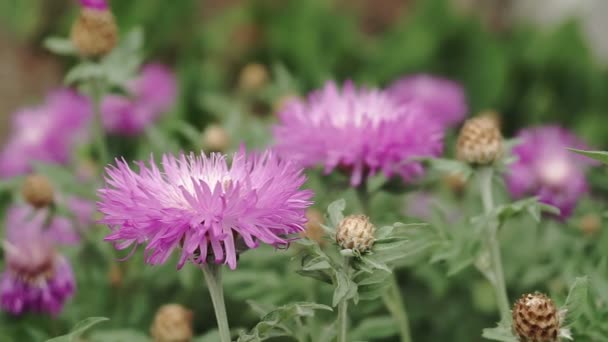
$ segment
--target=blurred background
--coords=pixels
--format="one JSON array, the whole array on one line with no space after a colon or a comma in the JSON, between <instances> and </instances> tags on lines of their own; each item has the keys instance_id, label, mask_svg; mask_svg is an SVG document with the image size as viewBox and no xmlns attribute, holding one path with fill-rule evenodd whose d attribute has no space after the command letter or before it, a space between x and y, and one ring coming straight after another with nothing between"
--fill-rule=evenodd
<instances>
[{"instance_id":1,"label":"blurred background","mask_svg":"<svg viewBox=\"0 0 608 342\"><path fill-rule=\"evenodd\" d=\"M181 78L180 112L199 128L223 115L212 109L208 94L230 92L239 87L239 76L246 65L259 62L268 74L276 79L288 74L293 82L280 91L305 93L329 78L350 79L374 85L383 85L404 74L416 72L432 72L460 81L467 89L472 113L491 108L501 113L506 134L511 134L522 126L542 122L558 122L573 129L591 143L600 147L608 145L608 137L597 123L605 114L608 103L608 73L605 67L608 60L608 40L603 33L607 30L608 2L601 0L390 0L271 0L249 1L227 0L183 0L172 2L149 0L145 1L111 1L122 32L142 25L146 33L146 56L171 64ZM0 3L0 99L1 130L6 130L8 115L20 106L37 100L49 89L60 85L63 72L76 61L54 56L45 51L41 43L49 35L66 36L77 10L73 0L5 0ZM271 111L262 104L255 111Z\"/></svg>"},{"instance_id":2,"label":"blurred background","mask_svg":"<svg viewBox=\"0 0 608 342\"><path fill-rule=\"evenodd\" d=\"M200 132L215 121L229 129L235 147L241 140L254 147L268 144L268 123L275 120L272 114L286 97L305 94L329 79L351 80L368 85L383 86L407 74L420 72L437 74L458 81L465 87L472 115L488 109L499 113L505 135L510 137L521 128L531 125L557 123L571 129L597 149L608 148L608 133L602 124L608 109L608 0L223 0L135 1L114 0L110 3L123 35L138 26L145 30L145 58L169 64L178 77L180 91L177 104L165 121L180 117ZM42 46L48 36L67 36L77 12L76 0L1 0L0 11L0 142L4 141L11 113L25 105L39 103L48 91L61 85L66 71L78 62L75 58L54 56ZM110 315L112 327L133 327L146 332L155 309L167 298L192 305L198 322L197 333L204 333L215 325L206 292L200 288L200 274L193 268L181 270L177 277L163 277L174 270L173 264L157 268L142 268L140 256L119 265L80 265L80 270L97 284L108 283L110 289L80 287L77 301L64 316L65 326L91 315ZM446 283L443 273L425 268L401 277L407 284L407 303L411 303L413 324L418 336L430 341L454 340L477 341L482 328L494 325L492 290L472 269ZM279 259L271 249L261 249L226 280L230 311L242 313L243 299L252 299L280 304L292 298L307 299L312 283L292 273L288 255ZM547 286L542 275L533 274L517 292ZM249 327L258 319L250 312L234 316L235 326ZM592 180L602 190L608 189L604 171ZM362 307L357 320L380 307ZM31 320L27 328L45 324L55 328L55 323ZM519 240L513 238L513 255L520 255ZM463 326L463 311L476 313ZM327 206L329 199L318 199L318 208ZM470 277L478 277L471 287ZM167 147L157 146L157 153Z\"/></svg>"}]
</instances>

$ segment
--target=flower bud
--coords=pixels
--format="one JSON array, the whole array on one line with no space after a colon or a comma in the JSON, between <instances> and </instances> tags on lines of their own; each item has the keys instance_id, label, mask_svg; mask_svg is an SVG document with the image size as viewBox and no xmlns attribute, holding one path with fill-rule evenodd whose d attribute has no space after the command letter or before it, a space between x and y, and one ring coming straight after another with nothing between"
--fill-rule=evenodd
<instances>
[{"instance_id":1,"label":"flower bud","mask_svg":"<svg viewBox=\"0 0 608 342\"><path fill-rule=\"evenodd\" d=\"M339 246L344 249L350 249L362 253L370 250L374 242L374 238L375 226L370 222L368 217L363 215L351 215L344 218L339 224L336 230L336 240Z\"/></svg>"},{"instance_id":2,"label":"flower bud","mask_svg":"<svg viewBox=\"0 0 608 342\"><path fill-rule=\"evenodd\" d=\"M121 268L116 263L112 263L109 270L107 275L110 286L114 288L118 288L122 286L123 278L123 272Z\"/></svg>"},{"instance_id":3,"label":"flower bud","mask_svg":"<svg viewBox=\"0 0 608 342\"><path fill-rule=\"evenodd\" d=\"M273 111L276 115L277 114L283 110L289 102L293 101L297 101L299 98L299 96L293 93L288 93L278 98L273 104Z\"/></svg>"},{"instance_id":4,"label":"flower bud","mask_svg":"<svg viewBox=\"0 0 608 342\"><path fill-rule=\"evenodd\" d=\"M259 90L268 82L269 78L268 72L265 66L261 64L257 63L250 63L245 66L242 70L240 74L239 81L239 88L242 90L251 92L254 91Z\"/></svg>"},{"instance_id":5,"label":"flower bud","mask_svg":"<svg viewBox=\"0 0 608 342\"><path fill-rule=\"evenodd\" d=\"M460 132L457 143L457 158L471 164L488 165L493 163L501 157L503 152L503 139L495 119L490 116L480 116L466 121Z\"/></svg>"},{"instance_id":6,"label":"flower bud","mask_svg":"<svg viewBox=\"0 0 608 342\"><path fill-rule=\"evenodd\" d=\"M42 175L34 174L27 176L22 186L22 194L27 203L36 208L41 208L49 206L53 203L54 192L53 187L50 181L47 177Z\"/></svg>"},{"instance_id":7,"label":"flower bud","mask_svg":"<svg viewBox=\"0 0 608 342\"><path fill-rule=\"evenodd\" d=\"M581 231L588 235L593 235L598 232L601 228L602 224L601 217L594 213L590 213L583 216L580 220L578 225Z\"/></svg>"},{"instance_id":8,"label":"flower bud","mask_svg":"<svg viewBox=\"0 0 608 342\"><path fill-rule=\"evenodd\" d=\"M324 222L324 218L322 213L318 210L313 208L309 208L306 213L306 218L309 220L306 224L306 230L300 233L301 237L306 237L316 242L321 245L325 242L323 239L325 232L321 226Z\"/></svg>"},{"instance_id":9,"label":"flower bud","mask_svg":"<svg viewBox=\"0 0 608 342\"><path fill-rule=\"evenodd\" d=\"M223 152L227 150L230 144L230 138L228 134L224 128L220 125L216 124L210 124L205 130L203 134L203 144L204 149L210 152Z\"/></svg>"},{"instance_id":10,"label":"flower bud","mask_svg":"<svg viewBox=\"0 0 608 342\"><path fill-rule=\"evenodd\" d=\"M178 304L167 304L160 307L156 313L151 330L151 334L155 342L187 342L192 340L193 334L192 325L193 315L191 311Z\"/></svg>"},{"instance_id":11,"label":"flower bud","mask_svg":"<svg viewBox=\"0 0 608 342\"><path fill-rule=\"evenodd\" d=\"M116 45L118 38L118 30L113 15L109 9L105 0L81 0L82 8L79 17L72 26L71 35L71 41L81 55L87 57L93 57L105 55L111 51Z\"/></svg>"},{"instance_id":12,"label":"flower bud","mask_svg":"<svg viewBox=\"0 0 608 342\"><path fill-rule=\"evenodd\" d=\"M522 342L556 342L558 338L560 326L560 320L558 311L553 301L545 295L537 292L533 294L525 294L516 302L512 310L513 326L514 333L519 337Z\"/></svg>"}]
</instances>

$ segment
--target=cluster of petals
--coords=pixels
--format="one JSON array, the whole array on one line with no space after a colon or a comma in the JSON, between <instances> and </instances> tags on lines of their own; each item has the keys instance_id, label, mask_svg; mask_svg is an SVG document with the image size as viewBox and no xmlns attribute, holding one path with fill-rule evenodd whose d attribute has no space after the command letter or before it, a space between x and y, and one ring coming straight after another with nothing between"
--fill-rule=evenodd
<instances>
[{"instance_id":1,"label":"cluster of petals","mask_svg":"<svg viewBox=\"0 0 608 342\"><path fill-rule=\"evenodd\" d=\"M520 132L517 136L520 143L513 148L513 155L518 158L514 163L510 164L506 179L509 191L516 198L533 195L538 196L541 202L552 205L560 209L560 217L564 219L570 216L579 199L588 192L588 184L584 173L588 167L596 163L592 160L576 154L568 150L568 148L588 149L587 145L566 129L556 126L544 126L525 129Z\"/></svg>"},{"instance_id":2,"label":"cluster of petals","mask_svg":"<svg viewBox=\"0 0 608 342\"><path fill-rule=\"evenodd\" d=\"M103 216L101 222L107 224L113 231L105 238L119 249L134 248L145 243L145 259L148 264L163 264L175 250L180 250L178 269L187 261L200 264L210 261L227 264L234 270L239 252L249 248L256 248L260 242L275 246L282 246L290 242L290 234L303 231L306 222L305 211L311 204L312 191L299 189L305 181L302 169L291 162L281 159L272 151L249 154L242 150L234 154L230 166L226 155L218 154L163 155L160 169L152 158L147 166L143 161L138 163L138 171L133 170L124 160L117 161L116 165L107 168L106 187L99 190L100 199L98 206Z\"/></svg>"},{"instance_id":3,"label":"cluster of petals","mask_svg":"<svg viewBox=\"0 0 608 342\"><path fill-rule=\"evenodd\" d=\"M56 246L66 242L66 228L67 222L62 219L55 219L47 220L45 212L35 212L32 208L25 206L14 206L8 209L6 220L6 234L3 244L5 254L6 268L0 276L0 308L5 311L14 315L19 315L26 312L47 313L56 315L60 313L65 303L74 293L76 287L73 272L68 260L56 251Z\"/></svg>"},{"instance_id":4,"label":"cluster of petals","mask_svg":"<svg viewBox=\"0 0 608 342\"><path fill-rule=\"evenodd\" d=\"M25 174L31 171L34 162L40 162L56 164L67 164L71 159L72 153L77 144L83 142L87 137L87 129L92 117L92 108L89 100L73 91L68 89L60 89L50 93L42 105L22 109L13 114L10 135L7 142L0 152L0 177L10 177Z\"/></svg>"},{"instance_id":5,"label":"cluster of petals","mask_svg":"<svg viewBox=\"0 0 608 342\"><path fill-rule=\"evenodd\" d=\"M347 81L342 88L332 82L328 82L320 89L311 93L307 99L289 101L279 113L280 122L273 128L277 151L283 156L298 162L307 167L323 165L327 173L337 169L349 172L351 176L351 184L356 187L364 180L380 171L388 177L399 174L406 182L423 175L423 166L414 158L437 156L441 154L443 146L443 128L437 121L429 120L425 106L416 102L402 104L385 91L377 89L359 88Z\"/></svg>"},{"instance_id":6,"label":"cluster of petals","mask_svg":"<svg viewBox=\"0 0 608 342\"><path fill-rule=\"evenodd\" d=\"M114 94L106 96L101 103L102 119L105 128L108 132L123 135L137 135L158 120L160 116L170 110L175 101L177 92L177 84L174 74L165 66L158 63L152 63L144 66L138 76L127 85L126 94L122 95Z\"/></svg>"},{"instance_id":7,"label":"cluster of petals","mask_svg":"<svg viewBox=\"0 0 608 342\"><path fill-rule=\"evenodd\" d=\"M430 120L438 122L446 127L452 127L459 124L464 120L468 110L468 105L463 87L458 83L454 81L431 75L423 74L416 74L401 78L390 85L387 90L398 102L402 104L417 103L426 108Z\"/></svg>"}]
</instances>

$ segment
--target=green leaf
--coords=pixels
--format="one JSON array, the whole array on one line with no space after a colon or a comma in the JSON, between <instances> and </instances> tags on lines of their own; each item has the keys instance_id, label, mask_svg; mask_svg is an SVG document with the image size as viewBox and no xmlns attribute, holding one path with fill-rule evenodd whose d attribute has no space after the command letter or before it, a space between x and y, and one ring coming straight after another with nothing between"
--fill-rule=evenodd
<instances>
[{"instance_id":1,"label":"green leaf","mask_svg":"<svg viewBox=\"0 0 608 342\"><path fill-rule=\"evenodd\" d=\"M461 174L464 180L468 179L471 175L473 171L471 167L467 164L460 161L450 159L434 158L421 158L421 160L427 162L430 168L434 169L438 171L449 173L456 173Z\"/></svg>"},{"instance_id":2,"label":"green leaf","mask_svg":"<svg viewBox=\"0 0 608 342\"><path fill-rule=\"evenodd\" d=\"M50 37L44 40L44 47L55 54L69 56L73 56L77 54L76 50L70 39L65 38L61 37Z\"/></svg>"},{"instance_id":3,"label":"green leaf","mask_svg":"<svg viewBox=\"0 0 608 342\"><path fill-rule=\"evenodd\" d=\"M118 329L116 330L110 330L95 332L88 337L87 341L94 342L150 342L151 340L147 335L139 331L131 329Z\"/></svg>"},{"instance_id":4,"label":"green leaf","mask_svg":"<svg viewBox=\"0 0 608 342\"><path fill-rule=\"evenodd\" d=\"M583 314L584 308L587 302L588 298L588 276L576 278L569 291L564 308L566 311L566 320L565 325L569 325L573 323Z\"/></svg>"},{"instance_id":5,"label":"green leaf","mask_svg":"<svg viewBox=\"0 0 608 342\"><path fill-rule=\"evenodd\" d=\"M303 270L307 271L322 270L331 268L331 266L327 259L321 256L318 256L306 262L303 266Z\"/></svg>"},{"instance_id":6,"label":"green leaf","mask_svg":"<svg viewBox=\"0 0 608 342\"><path fill-rule=\"evenodd\" d=\"M357 284L352 281L343 271L336 271L336 281L335 288L332 301L332 306L335 307L343 300L348 300L356 295L357 289Z\"/></svg>"},{"instance_id":7,"label":"green leaf","mask_svg":"<svg viewBox=\"0 0 608 342\"><path fill-rule=\"evenodd\" d=\"M241 333L237 341L240 342L254 342L263 341L271 337L288 336L292 334L292 329L289 324L295 319L301 317L313 317L316 310L323 310L332 311L331 307L322 304L303 302L298 302L279 307L266 314L256 326L247 333Z\"/></svg>"},{"instance_id":8,"label":"green leaf","mask_svg":"<svg viewBox=\"0 0 608 342\"><path fill-rule=\"evenodd\" d=\"M72 329L71 332L66 335L61 336L57 337L47 340L47 342L76 342L82 334L93 326L99 323L110 320L105 317L91 317L77 323Z\"/></svg>"},{"instance_id":9,"label":"green leaf","mask_svg":"<svg viewBox=\"0 0 608 342\"><path fill-rule=\"evenodd\" d=\"M68 85L72 85L76 83L104 77L105 69L99 64L85 61L78 64L71 69L70 69L65 77L64 82Z\"/></svg>"},{"instance_id":10,"label":"green leaf","mask_svg":"<svg viewBox=\"0 0 608 342\"><path fill-rule=\"evenodd\" d=\"M569 149L569 150L578 154L583 155L590 158L601 162L605 164L608 164L608 152L606 151L588 151L570 148Z\"/></svg>"},{"instance_id":11,"label":"green leaf","mask_svg":"<svg viewBox=\"0 0 608 342\"><path fill-rule=\"evenodd\" d=\"M482 337L492 340L506 342L518 342L518 340L512 333L510 328L504 325L500 325L494 328L487 328L483 330Z\"/></svg>"},{"instance_id":12,"label":"green leaf","mask_svg":"<svg viewBox=\"0 0 608 342\"><path fill-rule=\"evenodd\" d=\"M343 212L346 206L346 202L344 199L340 199L333 202L329 205L327 210L329 216L329 220L333 227L336 227L342 221L344 217Z\"/></svg>"},{"instance_id":13,"label":"green leaf","mask_svg":"<svg viewBox=\"0 0 608 342\"><path fill-rule=\"evenodd\" d=\"M312 278L323 282L328 284L332 284L332 279L330 275L323 271L318 271L320 270L313 271L297 270L296 273L302 276Z\"/></svg>"},{"instance_id":14,"label":"green leaf","mask_svg":"<svg viewBox=\"0 0 608 342\"><path fill-rule=\"evenodd\" d=\"M365 319L358 324L350 333L349 338L353 340L373 340L391 337L397 335L399 331L398 326L394 319L390 316L382 316L378 317L374 317Z\"/></svg>"}]
</instances>

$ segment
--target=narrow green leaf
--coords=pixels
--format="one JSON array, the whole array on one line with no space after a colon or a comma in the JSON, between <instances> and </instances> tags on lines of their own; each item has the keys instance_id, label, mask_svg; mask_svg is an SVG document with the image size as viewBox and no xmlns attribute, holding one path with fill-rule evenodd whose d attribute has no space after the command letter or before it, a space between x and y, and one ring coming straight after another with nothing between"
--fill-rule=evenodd
<instances>
[{"instance_id":1,"label":"narrow green leaf","mask_svg":"<svg viewBox=\"0 0 608 342\"><path fill-rule=\"evenodd\" d=\"M44 47L53 53L58 55L62 55L71 56L76 55L76 50L72 43L70 39L65 38L61 37L50 37L44 40Z\"/></svg>"},{"instance_id":2,"label":"narrow green leaf","mask_svg":"<svg viewBox=\"0 0 608 342\"><path fill-rule=\"evenodd\" d=\"M71 332L66 335L61 336L57 337L47 340L47 342L74 342L78 341L78 339L85 331L89 329L93 326L99 323L110 320L105 317L91 317L81 321L75 325Z\"/></svg>"},{"instance_id":3,"label":"narrow green leaf","mask_svg":"<svg viewBox=\"0 0 608 342\"><path fill-rule=\"evenodd\" d=\"M500 325L494 328L487 328L483 330L482 337L492 340L506 342L518 342L518 339L514 336L509 328L503 325Z\"/></svg>"},{"instance_id":4,"label":"narrow green leaf","mask_svg":"<svg viewBox=\"0 0 608 342\"><path fill-rule=\"evenodd\" d=\"M391 337L397 335L399 331L398 326L394 319L390 316L382 316L378 317L374 317L365 319L358 324L350 333L350 338L354 340L373 340Z\"/></svg>"},{"instance_id":5,"label":"narrow green leaf","mask_svg":"<svg viewBox=\"0 0 608 342\"><path fill-rule=\"evenodd\" d=\"M578 154L583 155L590 158L601 162L605 164L608 164L608 152L606 151L588 151L570 148L569 149L569 150Z\"/></svg>"}]
</instances>

